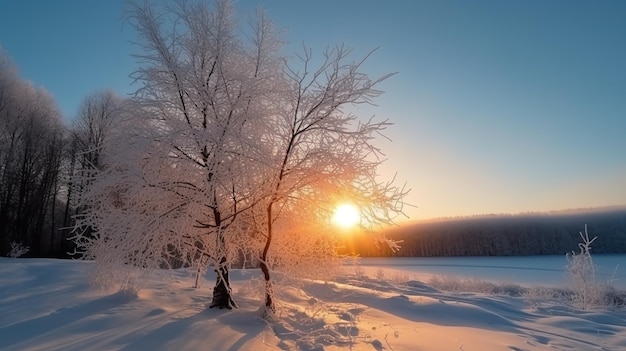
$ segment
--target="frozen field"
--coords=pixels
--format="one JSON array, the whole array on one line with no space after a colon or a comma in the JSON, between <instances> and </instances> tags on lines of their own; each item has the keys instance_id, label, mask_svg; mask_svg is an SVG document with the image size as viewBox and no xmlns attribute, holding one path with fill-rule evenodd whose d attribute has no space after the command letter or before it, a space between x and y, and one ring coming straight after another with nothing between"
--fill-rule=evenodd
<instances>
[{"instance_id":1,"label":"frozen field","mask_svg":"<svg viewBox=\"0 0 626 351\"><path fill-rule=\"evenodd\" d=\"M555 256L502 257L434 257L412 258L364 258L359 260L359 265L371 273L382 269L392 275L407 275L412 278L426 281L433 276L438 276L442 275L464 279L478 279L503 283L509 283L529 286L538 285L550 287L561 287L568 284L565 269L568 262L565 255ZM616 287L626 290L626 254L616 254L612 255L594 255L593 260L597 268L597 279L600 283L609 281ZM350 261L345 262L350 265Z\"/></svg>"},{"instance_id":2,"label":"frozen field","mask_svg":"<svg viewBox=\"0 0 626 351\"><path fill-rule=\"evenodd\" d=\"M113 294L92 290L86 282L91 262L41 259L18 259L0 258L0 350L215 350L219 351L251 350L385 350L389 351L442 350L482 351L489 350L523 351L540 350L593 350L616 351L626 349L626 310L617 307L582 310L538 288L525 296L466 291L448 291L435 288L428 281L416 279L420 266L412 264L410 272L399 270L398 265L371 259L364 260L362 266L346 266L342 274L327 281L310 280L298 283L283 278L276 287L280 294L279 311L273 320L261 319L260 276L258 270L234 271L232 280L235 297L241 308L234 310L213 310L205 308L210 301L214 274L206 274L202 288L192 289L193 280L187 271L158 272L137 295ZM526 270L532 276L540 270Z\"/></svg>"}]
</instances>

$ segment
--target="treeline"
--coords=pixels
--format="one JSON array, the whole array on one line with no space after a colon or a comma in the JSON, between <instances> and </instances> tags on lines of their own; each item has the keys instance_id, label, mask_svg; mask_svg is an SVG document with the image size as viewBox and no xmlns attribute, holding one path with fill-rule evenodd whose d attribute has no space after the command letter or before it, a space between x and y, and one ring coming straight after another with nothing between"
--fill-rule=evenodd
<instances>
[{"instance_id":1,"label":"treeline","mask_svg":"<svg viewBox=\"0 0 626 351\"><path fill-rule=\"evenodd\" d=\"M593 253L626 253L626 208L604 208L600 209L541 214L501 215L479 216L416 223L387 230L386 234L388 238L402 241L400 250L394 254L386 245L378 245L363 237L355 237L347 244L349 253L365 256L403 256L407 257L426 256L514 256L537 255L560 255L579 250L580 232L584 232L586 224L590 237L598 236L593 246Z\"/></svg>"},{"instance_id":2,"label":"treeline","mask_svg":"<svg viewBox=\"0 0 626 351\"><path fill-rule=\"evenodd\" d=\"M7 256L13 247L29 248L26 256L41 257L67 257L74 244L69 240L72 217L78 212L77 203L84 185L76 181L85 177L76 177L98 165L99 146L106 134L108 126L123 102L108 91L85 97L75 122L70 125L65 122L53 98L46 90L20 78L17 67L0 48L0 256Z\"/></svg>"}]
</instances>

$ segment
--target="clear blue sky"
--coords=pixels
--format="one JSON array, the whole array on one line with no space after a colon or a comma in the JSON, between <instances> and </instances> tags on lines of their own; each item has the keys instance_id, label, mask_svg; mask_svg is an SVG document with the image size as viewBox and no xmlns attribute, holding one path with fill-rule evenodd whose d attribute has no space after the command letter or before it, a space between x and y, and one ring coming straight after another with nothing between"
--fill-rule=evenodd
<instances>
[{"instance_id":1,"label":"clear blue sky","mask_svg":"<svg viewBox=\"0 0 626 351\"><path fill-rule=\"evenodd\" d=\"M513 213L626 204L626 1L578 1L574 0L528 1L371 1L367 0L337 1L238 0L237 7L247 14L261 4L276 24L286 30L287 52L294 52L304 43L318 53L328 45L344 43L360 55L379 48L365 66L372 76L394 71L399 73L380 86L387 93L377 100L378 108L361 108L356 111L366 117L375 114L396 123L387 132L393 142L380 141L389 159L382 171L386 177L397 171L397 179L413 189L407 201L418 207L406 209L412 219L492 213ZM137 49L127 42L135 36L131 27L122 20L123 0L68 0L0 1L0 46L13 58L23 77L51 91L67 119L74 117L82 97L97 90L111 89L125 95L135 89L128 77L136 65L130 55Z\"/></svg>"}]
</instances>

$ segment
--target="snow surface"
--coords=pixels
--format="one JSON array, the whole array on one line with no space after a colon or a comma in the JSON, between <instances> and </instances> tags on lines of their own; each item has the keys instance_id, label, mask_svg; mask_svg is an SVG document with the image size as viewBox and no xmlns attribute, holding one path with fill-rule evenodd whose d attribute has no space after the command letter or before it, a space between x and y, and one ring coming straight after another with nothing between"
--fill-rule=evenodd
<instances>
[{"instance_id":1,"label":"snow surface","mask_svg":"<svg viewBox=\"0 0 626 351\"><path fill-rule=\"evenodd\" d=\"M256 270L234 270L232 282L239 310L208 310L215 275L208 272L201 288L192 289L193 279L187 270L157 272L136 296L93 290L87 279L92 262L43 259L18 259L0 258L0 350L317 350L450 350L473 351L498 350L626 350L626 310L620 309L582 311L561 300L543 296L515 296L466 292L444 292L420 281L395 277L384 278L382 273L346 267L344 274L330 282L310 280L282 288L277 316L270 320L262 319L259 307L262 303L260 273Z\"/></svg>"}]
</instances>

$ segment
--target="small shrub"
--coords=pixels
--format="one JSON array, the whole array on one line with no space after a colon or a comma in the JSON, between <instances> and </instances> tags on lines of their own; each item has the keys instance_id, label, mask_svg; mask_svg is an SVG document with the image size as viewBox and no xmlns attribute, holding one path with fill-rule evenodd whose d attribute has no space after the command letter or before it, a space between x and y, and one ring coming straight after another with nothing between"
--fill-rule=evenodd
<instances>
[{"instance_id":1,"label":"small shrub","mask_svg":"<svg viewBox=\"0 0 626 351\"><path fill-rule=\"evenodd\" d=\"M579 245L580 251L579 253L572 252L567 254L568 263L566 268L567 276L573 292L572 296L572 300L575 305L585 310L595 306L602 306L615 305L615 300L619 300L619 294L615 294L615 290L610 282L602 283L596 281L596 266L593 261L591 254L591 245L598 237L589 238L586 224L584 231L579 233L582 241Z\"/></svg>"},{"instance_id":2,"label":"small shrub","mask_svg":"<svg viewBox=\"0 0 626 351\"><path fill-rule=\"evenodd\" d=\"M564 288L558 288L539 286L533 286L528 288L521 294L525 299L533 301L536 300L562 300L569 299L571 295L571 290Z\"/></svg>"},{"instance_id":3,"label":"small shrub","mask_svg":"<svg viewBox=\"0 0 626 351\"><path fill-rule=\"evenodd\" d=\"M357 279L364 279L368 278L368 276L364 269L360 266L356 265L358 266L355 266L355 275Z\"/></svg>"},{"instance_id":4,"label":"small shrub","mask_svg":"<svg viewBox=\"0 0 626 351\"><path fill-rule=\"evenodd\" d=\"M411 278L409 274L399 271L401 272L393 272L389 278L388 280L396 284L405 284L409 281L411 281Z\"/></svg>"},{"instance_id":5,"label":"small shrub","mask_svg":"<svg viewBox=\"0 0 626 351\"><path fill-rule=\"evenodd\" d=\"M25 246L24 247L22 243L18 243L14 241L10 243L11 247L10 251L8 252L7 256L12 258L16 258L20 257L25 254L29 252L29 247Z\"/></svg>"},{"instance_id":6,"label":"small shrub","mask_svg":"<svg viewBox=\"0 0 626 351\"><path fill-rule=\"evenodd\" d=\"M626 306L626 291L620 291L611 286L607 288L607 290L604 295L605 301L607 305L618 306Z\"/></svg>"},{"instance_id":7,"label":"small shrub","mask_svg":"<svg viewBox=\"0 0 626 351\"><path fill-rule=\"evenodd\" d=\"M376 279L380 281L384 281L385 279L385 272L382 268L378 268L376 272Z\"/></svg>"}]
</instances>

